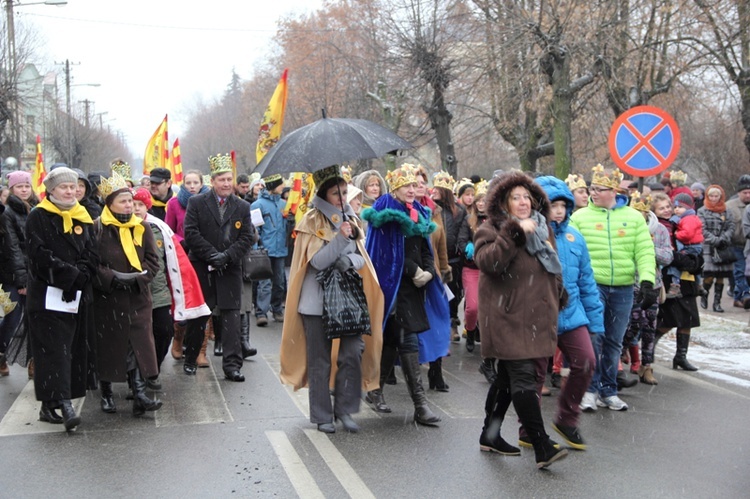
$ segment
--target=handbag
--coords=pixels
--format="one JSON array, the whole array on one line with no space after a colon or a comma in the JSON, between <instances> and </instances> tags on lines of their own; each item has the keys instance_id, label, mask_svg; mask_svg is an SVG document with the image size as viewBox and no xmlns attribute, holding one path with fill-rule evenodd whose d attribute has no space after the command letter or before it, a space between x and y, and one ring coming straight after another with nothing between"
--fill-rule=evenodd
<instances>
[{"instance_id":1,"label":"handbag","mask_svg":"<svg viewBox=\"0 0 750 499\"><path fill-rule=\"evenodd\" d=\"M270 258L266 249L261 247L256 249L250 249L242 260L243 280L247 282L271 279L273 275Z\"/></svg>"},{"instance_id":2,"label":"handbag","mask_svg":"<svg viewBox=\"0 0 750 499\"><path fill-rule=\"evenodd\" d=\"M718 249L717 247L713 247L712 258L714 264L728 264L733 263L738 260L734 251L731 247L727 247L722 249Z\"/></svg>"},{"instance_id":3,"label":"handbag","mask_svg":"<svg viewBox=\"0 0 750 499\"><path fill-rule=\"evenodd\" d=\"M352 268L342 272L332 266L317 273L316 279L323 289L323 309L322 320L327 339L364 334L371 335L370 317L361 277L357 271Z\"/></svg>"}]
</instances>

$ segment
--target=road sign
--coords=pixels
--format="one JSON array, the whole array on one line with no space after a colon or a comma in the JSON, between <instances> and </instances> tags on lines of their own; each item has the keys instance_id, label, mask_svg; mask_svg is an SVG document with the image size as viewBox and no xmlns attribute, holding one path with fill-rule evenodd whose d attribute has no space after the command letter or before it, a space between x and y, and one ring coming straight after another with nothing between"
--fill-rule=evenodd
<instances>
[{"instance_id":1,"label":"road sign","mask_svg":"<svg viewBox=\"0 0 750 499\"><path fill-rule=\"evenodd\" d=\"M680 132L674 119L667 113L661 109L651 106L637 106L625 112L616 119L610 131L609 138L609 150L614 163L623 171L637 177L645 177L657 174L668 168L679 153L680 145Z\"/></svg>"}]
</instances>

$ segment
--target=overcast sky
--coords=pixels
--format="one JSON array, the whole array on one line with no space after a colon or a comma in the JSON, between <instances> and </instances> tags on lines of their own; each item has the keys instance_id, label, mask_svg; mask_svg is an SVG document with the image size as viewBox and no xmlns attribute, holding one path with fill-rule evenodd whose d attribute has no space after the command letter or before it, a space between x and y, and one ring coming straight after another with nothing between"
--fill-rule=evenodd
<instances>
[{"instance_id":1,"label":"overcast sky","mask_svg":"<svg viewBox=\"0 0 750 499\"><path fill-rule=\"evenodd\" d=\"M121 131L136 158L142 157L147 142L165 114L169 114L169 135L172 142L185 128L186 110L198 97L208 100L221 96L230 82L232 68L243 78L249 78L255 63L267 56L271 39L276 31L276 21L284 15L309 11L320 5L321 0L277 0L270 2L247 2L235 0L212 0L205 2L178 0L71 0L64 6L31 5L15 7L16 31L32 25L43 38L42 52L31 58L40 71L57 70L60 74L58 84L64 93L63 65L54 65L70 59L72 81L71 100L73 104L85 99L94 101L92 113L103 113L104 125ZM84 84L101 84L95 88Z\"/></svg>"}]
</instances>

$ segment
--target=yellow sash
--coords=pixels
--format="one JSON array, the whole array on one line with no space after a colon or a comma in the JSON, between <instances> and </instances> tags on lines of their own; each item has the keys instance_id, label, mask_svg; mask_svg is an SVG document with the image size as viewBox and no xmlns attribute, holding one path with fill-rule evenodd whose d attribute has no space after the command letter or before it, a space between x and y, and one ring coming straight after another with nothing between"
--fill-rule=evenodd
<instances>
[{"instance_id":1,"label":"yellow sash","mask_svg":"<svg viewBox=\"0 0 750 499\"><path fill-rule=\"evenodd\" d=\"M119 228L120 242L127 258L130 264L139 271L142 271L141 263L137 254L135 246L142 246L143 235L145 228L141 225L142 219L134 215L130 219L127 223L123 223L116 219L110 210L108 206L105 206L102 212L101 221L103 225L113 225ZM132 234L130 228L134 229Z\"/></svg>"},{"instance_id":2,"label":"yellow sash","mask_svg":"<svg viewBox=\"0 0 750 499\"><path fill-rule=\"evenodd\" d=\"M70 210L61 210L48 199L46 198L36 205L37 207L49 212L61 216L63 220L63 227L64 233L71 233L73 228L73 219L77 220L82 223L93 224L93 221L84 207L77 202Z\"/></svg>"}]
</instances>

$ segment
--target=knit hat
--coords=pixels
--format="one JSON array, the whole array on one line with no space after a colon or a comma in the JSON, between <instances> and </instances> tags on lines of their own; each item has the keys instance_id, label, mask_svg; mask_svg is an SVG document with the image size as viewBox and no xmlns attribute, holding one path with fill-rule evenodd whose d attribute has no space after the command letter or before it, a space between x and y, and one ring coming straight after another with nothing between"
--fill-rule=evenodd
<instances>
[{"instance_id":1,"label":"knit hat","mask_svg":"<svg viewBox=\"0 0 750 499\"><path fill-rule=\"evenodd\" d=\"M150 191L142 187L137 189L134 193L133 197L134 201L141 201L145 205L147 209L152 209L152 197Z\"/></svg>"},{"instance_id":2,"label":"knit hat","mask_svg":"<svg viewBox=\"0 0 750 499\"><path fill-rule=\"evenodd\" d=\"M14 171L7 174L6 177L8 181L8 187L11 188L16 185L26 183L31 184L31 176L30 172L26 171Z\"/></svg>"},{"instance_id":3,"label":"knit hat","mask_svg":"<svg viewBox=\"0 0 750 499\"><path fill-rule=\"evenodd\" d=\"M746 174L742 175L739 179L737 188L737 192L744 190L750 189L750 175Z\"/></svg>"},{"instance_id":4,"label":"knit hat","mask_svg":"<svg viewBox=\"0 0 750 499\"><path fill-rule=\"evenodd\" d=\"M77 185L79 175L71 169L66 167L58 167L48 173L43 182L48 192L50 192L57 186L62 183L68 182Z\"/></svg>"},{"instance_id":5,"label":"knit hat","mask_svg":"<svg viewBox=\"0 0 750 499\"><path fill-rule=\"evenodd\" d=\"M467 178L463 178L458 181L454 187L456 196L459 199L468 188L474 189L474 184L471 179Z\"/></svg>"},{"instance_id":6,"label":"knit hat","mask_svg":"<svg viewBox=\"0 0 750 499\"><path fill-rule=\"evenodd\" d=\"M681 193L674 197L674 205L680 205L686 208L694 209L694 200L692 196L686 193Z\"/></svg>"},{"instance_id":7,"label":"knit hat","mask_svg":"<svg viewBox=\"0 0 750 499\"><path fill-rule=\"evenodd\" d=\"M703 192L707 191L706 190L705 185L699 182L696 182L691 185L691 190L699 190Z\"/></svg>"}]
</instances>

